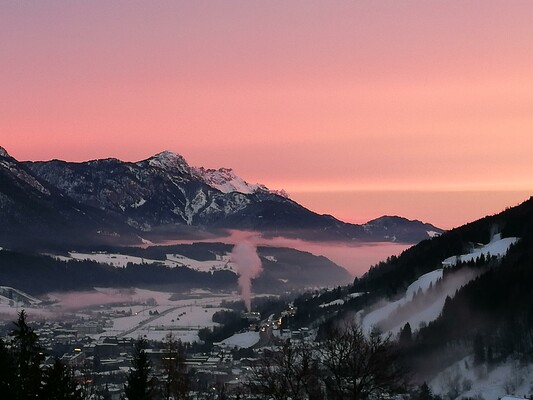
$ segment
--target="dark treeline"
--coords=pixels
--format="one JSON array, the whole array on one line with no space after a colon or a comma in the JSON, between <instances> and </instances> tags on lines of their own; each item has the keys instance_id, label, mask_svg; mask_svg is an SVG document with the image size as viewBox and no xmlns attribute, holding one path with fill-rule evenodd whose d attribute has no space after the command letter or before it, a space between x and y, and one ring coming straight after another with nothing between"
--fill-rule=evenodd
<instances>
[{"instance_id":1,"label":"dark treeline","mask_svg":"<svg viewBox=\"0 0 533 400\"><path fill-rule=\"evenodd\" d=\"M50 365L43 367L45 356L38 342L38 336L27 323L25 311L21 311L13 329L10 334L11 340L6 343L0 339L0 391L2 398L9 399L23 400L36 398L66 400L80 400L84 398L82 391L69 370L58 358Z\"/></svg>"},{"instance_id":2,"label":"dark treeline","mask_svg":"<svg viewBox=\"0 0 533 400\"><path fill-rule=\"evenodd\" d=\"M198 243L187 244L165 245L156 245L145 248L130 246L132 247L103 246L82 248L78 246L79 250L92 251L104 251L114 253L126 254L139 257L164 261L167 254L177 254L200 261L216 260L217 255L222 255L230 252L233 246L229 244L214 242L196 242Z\"/></svg>"},{"instance_id":3,"label":"dark treeline","mask_svg":"<svg viewBox=\"0 0 533 400\"><path fill-rule=\"evenodd\" d=\"M4 250L0 251L0 280L3 286L10 286L37 295L53 291L85 290L95 286L118 287L156 287L177 290L199 287L213 289L236 290L237 275L229 269L205 272L179 266L171 268L157 262L165 260L167 254L180 254L198 261L216 260L217 256L225 255L231 251L231 245L220 243L197 243L192 245L154 246L146 249L107 247L98 250L130 255L153 261L140 264L129 263L125 268L118 268L88 260L76 260L62 261L52 257L26 251L16 251ZM271 293L276 292L281 293L313 285L330 285L346 282L349 275L347 271L325 258L292 249L267 247L259 249L264 271L253 283L254 291Z\"/></svg>"},{"instance_id":4,"label":"dark treeline","mask_svg":"<svg viewBox=\"0 0 533 400\"><path fill-rule=\"evenodd\" d=\"M61 291L90 289L95 286L124 287L146 287L152 285L166 285L170 288L188 287L229 288L236 288L237 276L229 271L202 272L183 267L169 268L163 265L151 264L138 265L129 263L125 268L117 268L87 260L60 261L50 257L34 254L2 250L0 254L0 280L4 286L10 286L37 295L52 291Z\"/></svg>"}]
</instances>

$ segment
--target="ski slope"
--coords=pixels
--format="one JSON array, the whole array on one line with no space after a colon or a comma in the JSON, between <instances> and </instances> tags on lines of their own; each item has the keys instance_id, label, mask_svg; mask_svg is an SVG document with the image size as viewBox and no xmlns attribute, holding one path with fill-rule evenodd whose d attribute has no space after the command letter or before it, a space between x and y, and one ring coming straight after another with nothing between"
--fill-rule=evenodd
<instances>
[{"instance_id":1,"label":"ski slope","mask_svg":"<svg viewBox=\"0 0 533 400\"><path fill-rule=\"evenodd\" d=\"M414 294L420 290L425 293L430 286L435 284L437 280L442 278L443 274L443 269L437 269L421 276L408 287L404 296L396 301L390 302L384 302L377 308L365 315L364 316L361 321L361 325L364 331L369 332L381 322L387 319L395 310L411 301ZM427 311L426 315L420 316L426 319L430 318L434 319L439 315L441 310L438 310L438 314L434 316L437 310L432 310L432 312ZM416 321L419 323L416 326L422 321Z\"/></svg>"},{"instance_id":2,"label":"ski slope","mask_svg":"<svg viewBox=\"0 0 533 400\"><path fill-rule=\"evenodd\" d=\"M496 234L489 243L475 249L471 252L467 254L449 257L442 262L442 265L446 267L455 266L459 262L467 262L475 260L482 255L486 256L488 255L500 257L504 256L512 245L520 239L516 237L501 238L501 234Z\"/></svg>"}]
</instances>

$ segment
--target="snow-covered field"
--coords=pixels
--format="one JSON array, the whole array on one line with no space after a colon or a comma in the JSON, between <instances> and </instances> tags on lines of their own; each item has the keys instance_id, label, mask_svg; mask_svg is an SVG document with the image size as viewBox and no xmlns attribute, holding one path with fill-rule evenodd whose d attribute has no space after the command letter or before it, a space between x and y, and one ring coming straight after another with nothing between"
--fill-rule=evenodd
<instances>
[{"instance_id":1,"label":"snow-covered field","mask_svg":"<svg viewBox=\"0 0 533 400\"><path fill-rule=\"evenodd\" d=\"M251 332L238 333L222 341L221 344L225 346L232 347L248 348L254 345L259 341L260 337L259 332L255 332L249 331Z\"/></svg>"},{"instance_id":2,"label":"snow-covered field","mask_svg":"<svg viewBox=\"0 0 533 400\"><path fill-rule=\"evenodd\" d=\"M234 263L230 259L230 255L218 256L216 260L200 261L188 258L182 255L174 254L167 254L167 261L172 262L176 264L181 265L200 271L207 271L228 270L236 272L236 268Z\"/></svg>"},{"instance_id":3,"label":"snow-covered field","mask_svg":"<svg viewBox=\"0 0 533 400\"><path fill-rule=\"evenodd\" d=\"M213 314L223 309L219 306L223 300L232 301L240 299L237 294L217 295L210 293L204 293L204 298L190 298L175 300L169 300L173 293L158 292L146 290L135 289L136 297L154 299L158 304L153 306L114 307L114 311L132 311L132 315L112 317L112 327L106 328L102 336L123 336L135 338L142 336L150 340L162 340L168 333L172 333L177 338L185 342L198 341L198 332L201 328L219 325L212 321ZM99 337L100 333L92 336Z\"/></svg>"},{"instance_id":4,"label":"snow-covered field","mask_svg":"<svg viewBox=\"0 0 533 400\"><path fill-rule=\"evenodd\" d=\"M75 260L89 260L113 266L118 268L122 268L126 267L128 263L139 264L160 264L169 267L184 266L195 270L207 272L207 271L228 270L235 272L236 270L234 263L232 263L228 254L221 256L217 255L215 260L201 261L195 260L179 254L166 254L166 260L157 260L115 253L101 252L82 253L76 252L69 252L69 256L64 256L49 254L50 256L62 261Z\"/></svg>"},{"instance_id":5,"label":"snow-covered field","mask_svg":"<svg viewBox=\"0 0 533 400\"><path fill-rule=\"evenodd\" d=\"M90 335L94 338L102 336L136 337L143 336L150 340L161 340L169 333L173 333L175 337L183 341L190 342L199 340L198 331L203 328L218 325L212 321L213 314L223 309L220 304L224 301L232 302L240 300L238 293L214 293L207 290L197 290L181 294L172 301L173 293L134 288L129 289L97 288L93 291L49 293L46 298L54 304L43 307L23 305L0 295L0 320L15 320L18 312L22 309L26 310L30 320L61 320L82 316L87 320L106 321L103 333Z\"/></svg>"}]
</instances>

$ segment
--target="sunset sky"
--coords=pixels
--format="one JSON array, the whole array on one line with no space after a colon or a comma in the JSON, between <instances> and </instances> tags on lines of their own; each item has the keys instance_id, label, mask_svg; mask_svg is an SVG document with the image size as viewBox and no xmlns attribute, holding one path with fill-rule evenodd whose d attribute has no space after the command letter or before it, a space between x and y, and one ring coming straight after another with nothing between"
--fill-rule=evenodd
<instances>
[{"instance_id":1,"label":"sunset sky","mask_svg":"<svg viewBox=\"0 0 533 400\"><path fill-rule=\"evenodd\" d=\"M181 154L194 166L231 167L246 180L289 191L292 197L314 210L359 223L388 212L426 220L447 228L515 204L533 194L533 0L429 1L425 0L281 1L126 1L3 1L0 5L0 144L19 160L67 159L74 162L109 156L133 162L167 149Z\"/></svg>"}]
</instances>

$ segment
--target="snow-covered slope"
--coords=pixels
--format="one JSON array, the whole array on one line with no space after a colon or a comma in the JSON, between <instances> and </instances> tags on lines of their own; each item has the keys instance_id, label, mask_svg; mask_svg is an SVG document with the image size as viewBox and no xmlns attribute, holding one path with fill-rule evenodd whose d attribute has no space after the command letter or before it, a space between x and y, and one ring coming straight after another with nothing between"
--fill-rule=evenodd
<instances>
[{"instance_id":1,"label":"snow-covered slope","mask_svg":"<svg viewBox=\"0 0 533 400\"><path fill-rule=\"evenodd\" d=\"M193 174L205 183L213 188L218 190L224 193L237 192L245 194L250 194L259 190L268 191L266 186L259 184L250 184L240 177L235 174L233 170L228 168L212 169L205 169L202 167L192 169Z\"/></svg>"},{"instance_id":2,"label":"snow-covered slope","mask_svg":"<svg viewBox=\"0 0 533 400\"><path fill-rule=\"evenodd\" d=\"M163 261L135 256L116 253L110 253L101 251L88 253L81 253L72 251L68 253L68 256L63 256L48 254L48 255L61 261L78 260L89 260L119 268L125 268L128 263L137 264L159 264L170 268L179 267L186 267L195 270L205 272L213 272L222 270L236 272L237 270L234 263L230 259L230 255L217 256L216 260L198 261L179 254L167 254L167 259Z\"/></svg>"},{"instance_id":3,"label":"snow-covered slope","mask_svg":"<svg viewBox=\"0 0 533 400\"><path fill-rule=\"evenodd\" d=\"M38 176L24 163L19 162L8 154L4 149L0 149L0 219L1 223L0 236L0 243L18 246L22 243L30 243L34 247L37 243L50 242L70 243L74 240L87 242L106 235L106 239L121 236L123 243L128 242L127 237L131 237L131 229L122 221L101 210L76 201L68 196L44 178Z\"/></svg>"},{"instance_id":4,"label":"snow-covered slope","mask_svg":"<svg viewBox=\"0 0 533 400\"><path fill-rule=\"evenodd\" d=\"M269 192L269 190L265 185L259 184L250 184L236 174L231 168L207 169L203 167L191 167L187 162L183 156L169 151L165 151L155 155L147 160L138 162L137 166L147 162L150 166L164 169L170 172L178 172L182 174L189 175L201 181L212 188L224 193L238 192L245 194L251 194L259 190Z\"/></svg>"},{"instance_id":5,"label":"snow-covered slope","mask_svg":"<svg viewBox=\"0 0 533 400\"><path fill-rule=\"evenodd\" d=\"M515 400L529 398L533 395L533 364L521 362L517 360L509 359L498 365L488 369L486 365L475 366L473 356L468 356L442 371L429 383L433 392L444 398L455 398L459 399L470 398L489 400Z\"/></svg>"},{"instance_id":6,"label":"snow-covered slope","mask_svg":"<svg viewBox=\"0 0 533 400\"><path fill-rule=\"evenodd\" d=\"M4 148L0 147L0 168L8 171L11 175L19 180L35 189L44 195L50 196L50 191L46 188L33 176L14 159L10 156Z\"/></svg>"},{"instance_id":7,"label":"snow-covered slope","mask_svg":"<svg viewBox=\"0 0 533 400\"><path fill-rule=\"evenodd\" d=\"M453 256L446 259L442 262L443 266L453 266L460 262L467 262L475 260L483 255L485 257L489 255L500 257L506 254L510 247L512 245L518 241L519 239L515 237L501 238L501 234L496 234L488 244L480 246L472 251L470 253L458 256Z\"/></svg>"},{"instance_id":8,"label":"snow-covered slope","mask_svg":"<svg viewBox=\"0 0 533 400\"><path fill-rule=\"evenodd\" d=\"M12 287L4 286L0 286L0 295L3 301L0 301L5 303L6 297L9 301L8 302L13 300L19 302L26 304L33 305L37 305L41 303L41 301L35 297L28 294L18 289Z\"/></svg>"},{"instance_id":9,"label":"snow-covered slope","mask_svg":"<svg viewBox=\"0 0 533 400\"><path fill-rule=\"evenodd\" d=\"M253 346L258 342L260 338L260 334L257 332L246 332L242 333L238 333L222 341L220 344L221 345L229 347L248 348Z\"/></svg>"},{"instance_id":10,"label":"snow-covered slope","mask_svg":"<svg viewBox=\"0 0 533 400\"><path fill-rule=\"evenodd\" d=\"M369 332L375 325L394 334L398 333L405 324L409 323L412 329L417 329L421 324L425 324L438 318L441 313L447 297L453 297L457 289L464 285L477 276L478 272L467 269L457 271L444 275L444 270L441 268L422 275L408 286L404 295L395 301L386 301L376 305L367 313L360 313L362 328ZM450 267L456 265L458 261L471 261L482 255L491 255L502 256L506 254L510 246L518 241L517 237L503 238L498 234L487 244L482 246L468 254L449 257L442 262L444 267Z\"/></svg>"},{"instance_id":11,"label":"snow-covered slope","mask_svg":"<svg viewBox=\"0 0 533 400\"><path fill-rule=\"evenodd\" d=\"M425 274L424 274L411 284L407 287L405 298L408 299L412 299L416 293L420 290L423 292L425 292L440 279L442 279L443 275L443 269L438 269Z\"/></svg>"},{"instance_id":12,"label":"snow-covered slope","mask_svg":"<svg viewBox=\"0 0 533 400\"><path fill-rule=\"evenodd\" d=\"M372 311L363 316L361 320L361 324L364 330L368 332L375 326L378 326L391 316L390 315L400 307L405 305L413 299L413 295L419 290L425 292L440 279L442 279L443 273L443 269L438 269L421 276L408 287L405 295L396 301L388 302L384 302ZM436 315L428 315L427 318L435 319L439 315L441 310L435 310ZM402 321L401 325L402 325L409 321Z\"/></svg>"},{"instance_id":13,"label":"snow-covered slope","mask_svg":"<svg viewBox=\"0 0 533 400\"><path fill-rule=\"evenodd\" d=\"M178 154L168 151L163 151L144 161L150 166L172 171L172 170L177 171L183 174L191 174L191 168L185 159L185 158ZM141 165L142 162L138 162L137 165Z\"/></svg>"}]
</instances>

